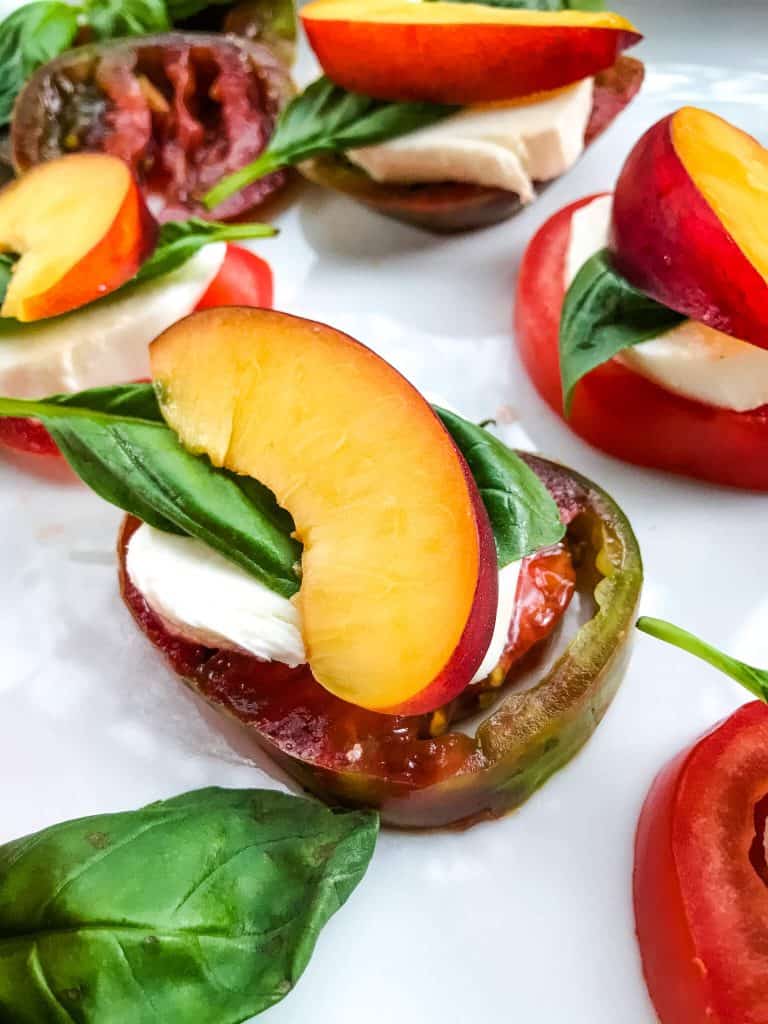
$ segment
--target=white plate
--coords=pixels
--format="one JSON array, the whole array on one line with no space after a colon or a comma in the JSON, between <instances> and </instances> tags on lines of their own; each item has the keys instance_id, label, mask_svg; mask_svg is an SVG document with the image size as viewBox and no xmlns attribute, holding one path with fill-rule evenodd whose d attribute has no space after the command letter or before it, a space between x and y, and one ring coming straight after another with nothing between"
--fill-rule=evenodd
<instances>
[{"instance_id":1,"label":"white plate","mask_svg":"<svg viewBox=\"0 0 768 1024\"><path fill-rule=\"evenodd\" d=\"M342 912L329 925L297 990L262 1018L274 1024L455 1024L485 1019L548 1024L649 1024L655 1020L640 974L630 899L633 828L653 775L669 757L745 699L735 684L648 638L639 637L627 679L605 722L580 756L515 815L459 834L383 834L368 876ZM643 547L647 573L643 610L685 624L747 659L768 665L765 497L723 490L624 466L586 447L539 401L514 358L510 330L515 271L527 240L547 216L573 198L611 186L623 158L642 129L684 102L708 106L765 138L768 134L767 14L763 1L720 6L691 2L619 5L646 31L645 60L660 56L642 96L576 169L519 218L483 233L446 240L393 224L340 198L312 190L280 220L281 237L260 246L277 273L277 307L331 321L375 347L415 380L474 417L488 416L504 405L518 417L504 436L570 464L607 487L631 517ZM5 526L0 536L2 673L0 841L74 816L127 808L202 785L257 786L274 784L226 739L220 720L181 688L136 630L118 599L113 551L118 514L76 485L29 476L7 457L0 462Z\"/></svg>"}]
</instances>

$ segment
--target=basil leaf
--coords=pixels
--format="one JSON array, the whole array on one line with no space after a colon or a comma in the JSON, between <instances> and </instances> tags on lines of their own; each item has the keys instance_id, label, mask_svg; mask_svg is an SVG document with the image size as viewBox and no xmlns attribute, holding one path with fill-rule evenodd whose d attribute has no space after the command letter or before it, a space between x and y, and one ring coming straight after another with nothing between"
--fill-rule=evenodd
<instances>
[{"instance_id":1,"label":"basil leaf","mask_svg":"<svg viewBox=\"0 0 768 1024\"><path fill-rule=\"evenodd\" d=\"M283 167L296 164L322 153L344 151L348 149L379 143L437 122L456 112L459 107L422 102L388 103L347 91L335 85L326 77L322 77L293 100L283 112L267 148L254 162L224 178L203 199L209 210L251 183Z\"/></svg>"},{"instance_id":2,"label":"basil leaf","mask_svg":"<svg viewBox=\"0 0 768 1024\"><path fill-rule=\"evenodd\" d=\"M0 305L4 301L6 293L17 258L15 255L7 253L0 253Z\"/></svg>"},{"instance_id":3,"label":"basil leaf","mask_svg":"<svg viewBox=\"0 0 768 1024\"><path fill-rule=\"evenodd\" d=\"M297 568L302 547L291 537L292 523L266 488L213 467L207 458L194 456L185 450L160 416L150 385L132 385L127 387L103 388L37 401L0 398L0 416L31 417L42 420L72 468L89 487L105 500L161 530L190 535L208 544L280 595L291 597L299 588Z\"/></svg>"},{"instance_id":4,"label":"basil leaf","mask_svg":"<svg viewBox=\"0 0 768 1024\"><path fill-rule=\"evenodd\" d=\"M475 3L479 2L483 5L511 9L521 9L548 12L570 10L593 11L599 12L607 10L604 0L450 0L450 2L467 3ZM434 0L425 0L425 2L434 2Z\"/></svg>"},{"instance_id":5,"label":"basil leaf","mask_svg":"<svg viewBox=\"0 0 768 1024\"><path fill-rule=\"evenodd\" d=\"M713 666L739 683L758 699L768 703L768 671L751 666L722 652L694 635L668 622L650 617L642 617L635 623L639 630L695 656Z\"/></svg>"},{"instance_id":6,"label":"basil leaf","mask_svg":"<svg viewBox=\"0 0 768 1024\"><path fill-rule=\"evenodd\" d=\"M570 411L575 386L581 378L625 349L662 334L683 322L685 317L656 302L634 287L615 270L608 250L602 250L585 263L572 283L565 297L560 326L560 362L565 413Z\"/></svg>"},{"instance_id":7,"label":"basil leaf","mask_svg":"<svg viewBox=\"0 0 768 1024\"><path fill-rule=\"evenodd\" d=\"M520 458L501 441L484 429L445 409L434 407L466 460L477 486L489 517L495 540L500 568L561 540L565 533L557 505L540 479Z\"/></svg>"},{"instance_id":8,"label":"basil leaf","mask_svg":"<svg viewBox=\"0 0 768 1024\"><path fill-rule=\"evenodd\" d=\"M161 228L157 245L153 253L126 287L141 283L171 272L186 262L208 243L270 237L277 235L277 230L270 225L257 223L236 223L232 224L207 221L197 218L191 218L185 221L165 223Z\"/></svg>"},{"instance_id":9,"label":"basil leaf","mask_svg":"<svg viewBox=\"0 0 768 1024\"><path fill-rule=\"evenodd\" d=\"M36 68L69 48L74 41L78 28L76 9L65 3L41 0L19 8L6 17L0 24L0 126L9 124L15 99L27 78Z\"/></svg>"},{"instance_id":10,"label":"basil leaf","mask_svg":"<svg viewBox=\"0 0 768 1024\"><path fill-rule=\"evenodd\" d=\"M171 24L166 7L165 0L85 0L83 10L84 19L98 41L126 36L135 36L152 33L166 32L171 28Z\"/></svg>"},{"instance_id":11,"label":"basil leaf","mask_svg":"<svg viewBox=\"0 0 768 1024\"><path fill-rule=\"evenodd\" d=\"M202 12L213 6L229 6L234 0L167 0L167 8L169 16L173 23L184 20Z\"/></svg>"},{"instance_id":12,"label":"basil leaf","mask_svg":"<svg viewBox=\"0 0 768 1024\"><path fill-rule=\"evenodd\" d=\"M306 967L325 922L344 904L365 873L377 840L378 820L376 813L331 810L315 802L273 791L206 789L152 804L140 810L69 821L0 847L0 1019L17 1024L76 1021L81 1024L237 1024L279 1002L295 985Z\"/></svg>"}]
</instances>

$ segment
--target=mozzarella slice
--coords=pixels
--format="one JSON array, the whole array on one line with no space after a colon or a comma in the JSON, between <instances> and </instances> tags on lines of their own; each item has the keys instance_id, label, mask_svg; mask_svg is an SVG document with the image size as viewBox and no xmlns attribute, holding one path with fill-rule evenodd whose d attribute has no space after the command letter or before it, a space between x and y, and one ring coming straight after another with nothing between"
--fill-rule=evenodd
<instances>
[{"instance_id":1,"label":"mozzarella slice","mask_svg":"<svg viewBox=\"0 0 768 1024\"><path fill-rule=\"evenodd\" d=\"M306 663L299 611L292 601L280 596L200 541L163 532L144 524L132 536L127 549L126 565L129 578L171 633L189 641L211 647L243 651L266 661L277 661L292 667ZM505 648L516 598L521 562L506 566L499 574L499 598L496 625L488 651L472 682L484 679L498 663Z\"/></svg>"},{"instance_id":2,"label":"mozzarella slice","mask_svg":"<svg viewBox=\"0 0 768 1024\"><path fill-rule=\"evenodd\" d=\"M743 412L768 404L768 351L692 320L687 320L668 332L625 350L616 358L623 365L668 391L710 406ZM578 209L572 217L569 247L566 257L565 284L569 287L579 270L590 257L607 246L609 238L612 197L605 195Z\"/></svg>"},{"instance_id":3,"label":"mozzarella slice","mask_svg":"<svg viewBox=\"0 0 768 1024\"><path fill-rule=\"evenodd\" d=\"M377 145L349 150L345 155L378 182L406 184L445 182L461 182L500 188L519 194L522 203L529 203L535 196L533 184L557 178L574 164L583 151L585 133L592 108L594 83L591 77L565 89L528 103L495 104L468 108L435 124Z\"/></svg>"},{"instance_id":4,"label":"mozzarella slice","mask_svg":"<svg viewBox=\"0 0 768 1024\"><path fill-rule=\"evenodd\" d=\"M63 316L20 327L12 324L0 326L0 393L13 397L32 398L59 392L72 392L94 387L136 381L150 376L148 345L159 333L193 310L221 268L226 252L226 243L213 243L204 247L177 270Z\"/></svg>"}]
</instances>

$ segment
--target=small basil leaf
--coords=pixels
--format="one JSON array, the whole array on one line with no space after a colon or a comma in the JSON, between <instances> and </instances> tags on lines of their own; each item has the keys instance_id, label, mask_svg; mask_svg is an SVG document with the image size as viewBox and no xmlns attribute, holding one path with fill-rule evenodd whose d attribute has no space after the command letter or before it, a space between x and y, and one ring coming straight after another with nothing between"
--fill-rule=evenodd
<instances>
[{"instance_id":1,"label":"small basil leaf","mask_svg":"<svg viewBox=\"0 0 768 1024\"><path fill-rule=\"evenodd\" d=\"M277 235L277 230L269 225L257 223L230 224L207 221L197 218L191 218L185 221L167 223L162 226L157 245L153 253L126 287L142 283L173 271L193 257L204 246L211 243L270 237Z\"/></svg>"},{"instance_id":2,"label":"small basil leaf","mask_svg":"<svg viewBox=\"0 0 768 1024\"><path fill-rule=\"evenodd\" d=\"M695 656L713 666L739 683L758 699L768 703L768 671L751 666L722 652L694 635L666 621L648 617L642 617L635 623L639 630Z\"/></svg>"},{"instance_id":3,"label":"small basil leaf","mask_svg":"<svg viewBox=\"0 0 768 1024\"><path fill-rule=\"evenodd\" d=\"M565 412L569 413L575 386L587 373L608 361L625 349L662 334L683 322L686 318L656 302L634 287L615 270L608 250L602 250L587 261L574 279L565 297L560 326L560 364Z\"/></svg>"},{"instance_id":4,"label":"small basil leaf","mask_svg":"<svg viewBox=\"0 0 768 1024\"><path fill-rule=\"evenodd\" d=\"M135 36L152 33L167 32L171 26L165 0L84 0L83 14L85 21L97 40L106 40L126 36Z\"/></svg>"},{"instance_id":5,"label":"small basil leaf","mask_svg":"<svg viewBox=\"0 0 768 1024\"><path fill-rule=\"evenodd\" d=\"M349 92L335 85L327 77L322 77L294 99L282 113L268 147L255 161L223 179L203 199L209 210L251 183L284 166L294 165L323 153L344 151L348 149L379 143L437 122L456 112L458 107L422 102L387 103Z\"/></svg>"},{"instance_id":6,"label":"small basil leaf","mask_svg":"<svg viewBox=\"0 0 768 1024\"><path fill-rule=\"evenodd\" d=\"M466 460L488 513L496 544L498 561L500 568L561 540L565 532L556 503L538 477L514 452L486 430L444 409L435 407L437 412Z\"/></svg>"},{"instance_id":7,"label":"small basil leaf","mask_svg":"<svg viewBox=\"0 0 768 1024\"><path fill-rule=\"evenodd\" d=\"M38 0L15 10L0 23L0 126L9 124L15 99L29 75L38 67L66 50L72 45L78 29L77 10L66 3Z\"/></svg>"},{"instance_id":8,"label":"small basil leaf","mask_svg":"<svg viewBox=\"0 0 768 1024\"><path fill-rule=\"evenodd\" d=\"M335 811L309 800L270 791L209 788L155 803L137 811L102 815L66 822L0 847L0 1019L17 1024L76 1021L81 1024L237 1024L279 1002L294 987L306 967L324 924L344 904L365 873L377 841L378 819L375 813Z\"/></svg>"},{"instance_id":9,"label":"small basil leaf","mask_svg":"<svg viewBox=\"0 0 768 1024\"><path fill-rule=\"evenodd\" d=\"M268 490L213 467L207 459L187 453L159 415L150 385L134 385L127 388L94 389L74 395L58 396L38 402L0 397L0 416L32 417L43 421L75 473L105 500L161 530L190 535L208 544L280 595L291 597L300 587L295 568L300 559L301 547L291 536L292 524Z\"/></svg>"},{"instance_id":10,"label":"small basil leaf","mask_svg":"<svg viewBox=\"0 0 768 1024\"><path fill-rule=\"evenodd\" d=\"M227 6L232 3L232 0L167 0L167 8L169 16L174 24L201 13L210 7L219 6Z\"/></svg>"},{"instance_id":11,"label":"small basil leaf","mask_svg":"<svg viewBox=\"0 0 768 1024\"><path fill-rule=\"evenodd\" d=\"M4 301L6 292L12 275L14 265L17 259L14 255L6 253L0 253L0 305Z\"/></svg>"}]
</instances>

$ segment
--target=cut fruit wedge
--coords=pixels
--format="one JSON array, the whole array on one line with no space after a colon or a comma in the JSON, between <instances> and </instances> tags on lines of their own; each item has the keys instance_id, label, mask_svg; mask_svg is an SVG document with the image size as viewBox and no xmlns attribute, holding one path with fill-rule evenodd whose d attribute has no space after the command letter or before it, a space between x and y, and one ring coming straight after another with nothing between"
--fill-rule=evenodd
<instances>
[{"instance_id":1,"label":"cut fruit wedge","mask_svg":"<svg viewBox=\"0 0 768 1024\"><path fill-rule=\"evenodd\" d=\"M579 11L545 12L493 7L481 4L444 2L416 3L405 0L369 0L364 5L352 0L313 0L300 13L311 44L326 75L339 85L351 91L386 100L427 101L450 104L467 104L511 99L568 85L611 67L623 51L642 38L631 23L617 14Z\"/></svg>"},{"instance_id":2,"label":"cut fruit wedge","mask_svg":"<svg viewBox=\"0 0 768 1024\"><path fill-rule=\"evenodd\" d=\"M263 482L293 516L297 536L304 546L299 602L308 661L316 679L329 691L358 706L389 713L420 713L447 703L470 683L490 644L496 615L498 578L495 548L488 518L468 467L431 407L401 375L366 347L328 326L274 312L232 307L198 313L173 326L151 345L151 368L165 418L187 449L208 455L214 464Z\"/></svg>"},{"instance_id":3,"label":"cut fruit wedge","mask_svg":"<svg viewBox=\"0 0 768 1024\"><path fill-rule=\"evenodd\" d=\"M617 184L613 212L612 246L618 268L633 284L664 305L720 331L768 348L768 183L768 151L757 140L716 115L700 109L687 107L663 119L646 133L630 155Z\"/></svg>"},{"instance_id":4,"label":"cut fruit wedge","mask_svg":"<svg viewBox=\"0 0 768 1024\"><path fill-rule=\"evenodd\" d=\"M43 319L76 309L113 291L133 277L156 243L157 225L147 209L137 183L129 168L118 158L101 154L76 154L38 165L0 192L0 251L19 255L0 313L24 321Z\"/></svg>"}]
</instances>

